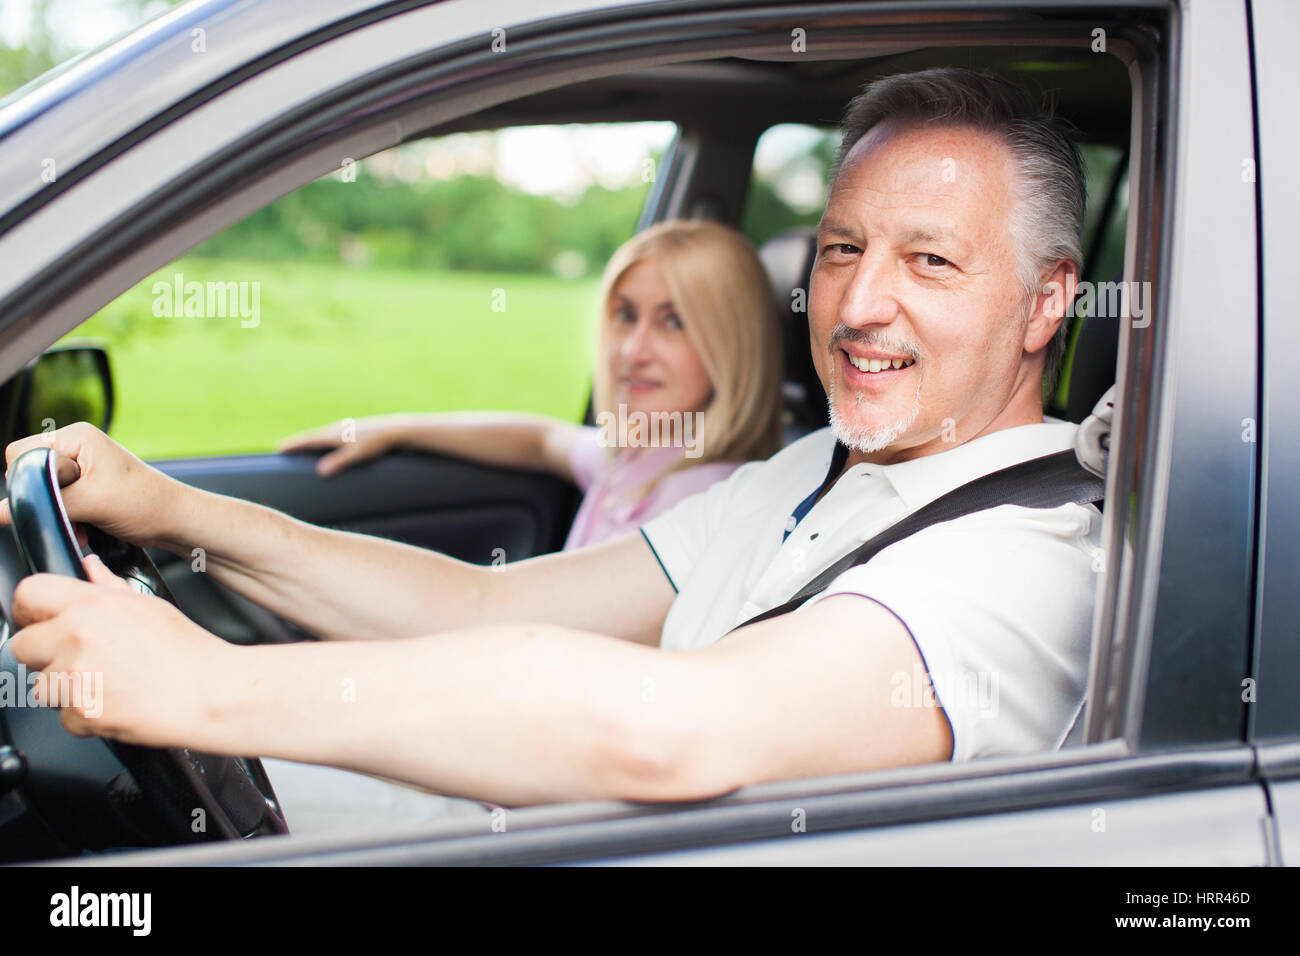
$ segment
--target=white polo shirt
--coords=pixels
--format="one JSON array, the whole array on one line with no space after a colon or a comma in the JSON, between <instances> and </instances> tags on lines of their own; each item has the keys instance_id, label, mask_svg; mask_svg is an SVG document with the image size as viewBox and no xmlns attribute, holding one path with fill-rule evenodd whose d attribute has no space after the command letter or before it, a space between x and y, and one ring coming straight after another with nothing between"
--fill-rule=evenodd
<instances>
[{"instance_id":1,"label":"white polo shirt","mask_svg":"<svg viewBox=\"0 0 1300 956\"><path fill-rule=\"evenodd\" d=\"M925 673L892 675L892 701L899 706L942 706L953 731L953 760L1059 748L1081 710L1086 683L1095 588L1100 568L1100 512L1095 506L1070 504L1048 510L1006 505L934 525L882 550L869 563L848 569L798 610L833 594L857 594L883 605L905 625L925 662ZM665 621L660 644L665 649L685 650L708 646L751 617L786 601L830 564L907 515L970 480L1017 463L1073 447L1077 425L1049 418L1044 423L1001 430L933 455L891 465L855 464L813 505L811 499L848 454L826 427L793 443L767 461L747 463L721 481L645 524L641 530L678 594ZM807 653L816 653L816 634L807 634Z\"/></svg>"}]
</instances>

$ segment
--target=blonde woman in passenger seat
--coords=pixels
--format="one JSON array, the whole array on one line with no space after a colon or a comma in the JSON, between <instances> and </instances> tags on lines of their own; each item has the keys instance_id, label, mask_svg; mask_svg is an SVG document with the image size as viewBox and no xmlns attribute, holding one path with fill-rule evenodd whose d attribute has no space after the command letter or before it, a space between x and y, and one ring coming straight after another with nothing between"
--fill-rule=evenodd
<instances>
[{"instance_id":1,"label":"blonde woman in passenger seat","mask_svg":"<svg viewBox=\"0 0 1300 956\"><path fill-rule=\"evenodd\" d=\"M750 241L732 228L705 219L658 223L633 237L612 255L602 278L593 395L597 426L585 426L541 415L497 412L469 412L389 415L360 419L346 442L343 422L286 438L278 448L284 452L329 449L317 462L317 472L328 476L399 447L425 449L490 465L548 471L575 483L585 494L565 544L566 550L600 542L634 529L726 476L745 461L770 457L780 446L780 377L783 357L776 307L765 271Z\"/></svg>"}]
</instances>

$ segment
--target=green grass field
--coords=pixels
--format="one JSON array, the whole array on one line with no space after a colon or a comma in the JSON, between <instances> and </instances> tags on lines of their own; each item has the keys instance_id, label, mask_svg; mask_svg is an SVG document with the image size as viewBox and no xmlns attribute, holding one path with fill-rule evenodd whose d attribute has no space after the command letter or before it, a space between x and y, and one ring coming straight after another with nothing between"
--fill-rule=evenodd
<instances>
[{"instance_id":1,"label":"green grass field","mask_svg":"<svg viewBox=\"0 0 1300 956\"><path fill-rule=\"evenodd\" d=\"M144 458L266 451L285 434L343 418L397 411L504 409L532 411L580 421L590 389L596 279L569 281L535 275L359 270L297 262L182 259L136 286L67 336L106 341L115 378L116 410L110 434ZM172 284L178 271L187 282L258 283L258 325L245 329L239 315L155 316L154 282ZM501 296L504 291L504 311L493 311Z\"/></svg>"}]
</instances>

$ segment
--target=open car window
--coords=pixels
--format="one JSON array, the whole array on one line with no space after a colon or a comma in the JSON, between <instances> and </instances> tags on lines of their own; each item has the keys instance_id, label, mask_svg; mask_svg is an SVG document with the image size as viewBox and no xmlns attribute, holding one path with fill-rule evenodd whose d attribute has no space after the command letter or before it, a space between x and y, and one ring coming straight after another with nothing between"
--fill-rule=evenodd
<instances>
[{"instance_id":1,"label":"open car window","mask_svg":"<svg viewBox=\"0 0 1300 956\"><path fill-rule=\"evenodd\" d=\"M117 392L113 436L146 459L266 452L288 434L339 420L395 412L494 410L533 412L581 422L590 396L596 292L604 262L632 234L662 155L674 132L671 123L541 125L461 133L415 141L362 158L345 157L338 170L266 206L143 280L68 334L70 339L101 341L110 351Z\"/></svg>"}]
</instances>

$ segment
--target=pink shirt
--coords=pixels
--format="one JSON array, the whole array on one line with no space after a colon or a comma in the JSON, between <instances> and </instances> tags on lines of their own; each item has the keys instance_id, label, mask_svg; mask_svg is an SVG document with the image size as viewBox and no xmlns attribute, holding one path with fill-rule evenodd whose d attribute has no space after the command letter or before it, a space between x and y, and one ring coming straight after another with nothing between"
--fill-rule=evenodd
<instances>
[{"instance_id":1,"label":"pink shirt","mask_svg":"<svg viewBox=\"0 0 1300 956\"><path fill-rule=\"evenodd\" d=\"M675 472L653 486L649 494L637 500L627 500L626 494L671 466L683 454L680 448L623 449L610 458L609 450L599 444L600 429L589 426L575 443L570 459L574 479L584 496L564 546L568 550L600 542L638 528L642 524L728 475L738 467L738 463L720 462L688 466Z\"/></svg>"}]
</instances>

